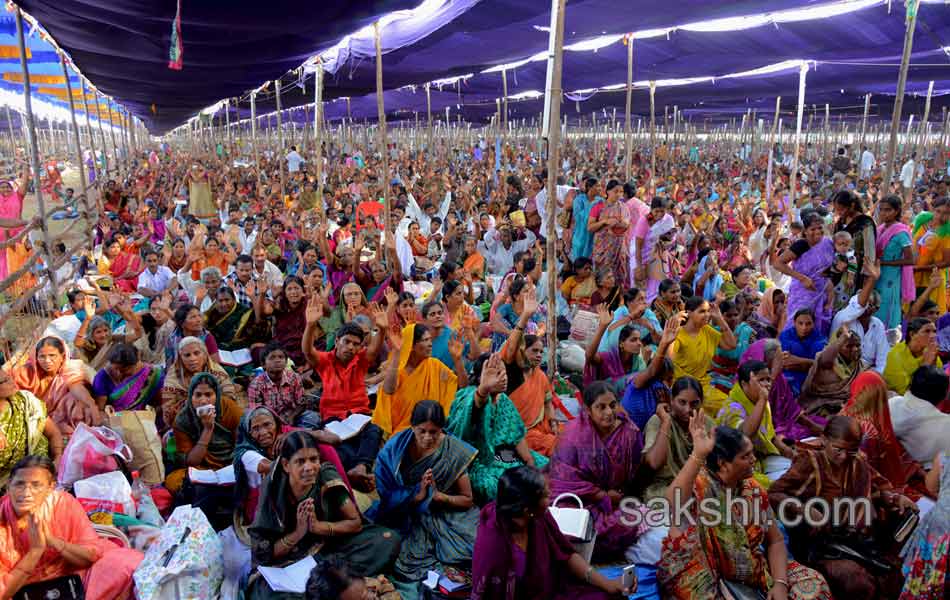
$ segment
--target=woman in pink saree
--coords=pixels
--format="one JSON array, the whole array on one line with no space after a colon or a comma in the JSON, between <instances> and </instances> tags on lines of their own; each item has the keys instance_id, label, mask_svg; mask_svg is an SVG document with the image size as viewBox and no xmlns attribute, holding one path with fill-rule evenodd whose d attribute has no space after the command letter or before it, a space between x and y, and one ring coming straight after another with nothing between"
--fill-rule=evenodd
<instances>
[{"instance_id":1,"label":"woman in pink saree","mask_svg":"<svg viewBox=\"0 0 950 600\"><path fill-rule=\"evenodd\" d=\"M29 181L27 175L22 175L20 181L6 181L0 182L0 220L21 220L24 199ZM16 236L21 231L21 227L10 227L0 222L0 241L6 241ZM6 249L0 249L0 281L9 275Z\"/></svg>"},{"instance_id":2,"label":"woman in pink saree","mask_svg":"<svg viewBox=\"0 0 950 600\"><path fill-rule=\"evenodd\" d=\"M56 480L55 467L47 457L27 456L14 466L7 495L0 500L0 597L9 598L29 590L29 586L72 576L79 576L86 600L111 600L128 598L131 594L133 573L143 559L142 552L119 547L97 535L82 506L72 495L55 489ZM57 597L51 593L44 597Z\"/></svg>"},{"instance_id":3,"label":"woman in pink saree","mask_svg":"<svg viewBox=\"0 0 950 600\"><path fill-rule=\"evenodd\" d=\"M639 430L622 409L611 386L604 382L597 382L585 388L583 398L585 405L577 418L568 423L560 435L550 463L550 484L553 498L566 493L577 495L591 513L597 533L594 557L606 560L619 557L638 537L641 529L627 525L620 507L621 500L627 496L641 460L643 440Z\"/></svg>"},{"instance_id":4,"label":"woman in pink saree","mask_svg":"<svg viewBox=\"0 0 950 600\"><path fill-rule=\"evenodd\" d=\"M71 359L68 347L60 337L49 336L40 340L33 349L30 359L23 365L16 367L12 373L19 389L29 391L45 403L48 415L56 424L64 435L71 435L78 423L83 422L90 425L97 425L100 419L98 408L87 387L86 373L82 361Z\"/></svg>"}]
</instances>

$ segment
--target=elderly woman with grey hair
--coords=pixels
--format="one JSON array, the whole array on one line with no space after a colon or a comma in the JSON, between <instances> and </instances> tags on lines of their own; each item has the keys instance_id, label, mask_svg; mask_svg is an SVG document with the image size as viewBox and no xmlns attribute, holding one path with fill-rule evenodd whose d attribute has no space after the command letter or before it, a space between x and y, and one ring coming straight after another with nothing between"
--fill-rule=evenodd
<instances>
[{"instance_id":1,"label":"elderly woman with grey hair","mask_svg":"<svg viewBox=\"0 0 950 600\"><path fill-rule=\"evenodd\" d=\"M218 289L223 285L223 275L220 269L213 266L209 266L202 269L198 281L191 278L191 267L187 266L177 273L177 279L186 291L189 301L197 305L202 313L208 310L216 299Z\"/></svg>"}]
</instances>

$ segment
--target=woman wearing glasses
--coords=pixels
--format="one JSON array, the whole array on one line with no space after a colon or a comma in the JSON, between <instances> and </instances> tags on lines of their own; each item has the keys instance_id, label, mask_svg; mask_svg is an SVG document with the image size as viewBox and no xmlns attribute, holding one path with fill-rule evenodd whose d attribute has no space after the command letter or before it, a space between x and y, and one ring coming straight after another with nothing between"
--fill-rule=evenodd
<instances>
[{"instance_id":1,"label":"woman wearing glasses","mask_svg":"<svg viewBox=\"0 0 950 600\"><path fill-rule=\"evenodd\" d=\"M821 437L821 446L800 448L790 469L769 488L769 500L779 519L784 521L788 527L791 554L824 575L835 598L896 598L901 586L900 561L888 546L893 546L893 536L881 535L882 529L893 533L894 527L908 511L917 511L916 505L907 497L895 492L891 483L876 471L861 452L862 426L850 416L838 415L830 418ZM818 536L829 542L844 541L851 547L851 542L860 541L854 548L862 555L876 560L889 568L874 568L866 561L843 557L829 544L814 544ZM838 519L822 511L840 506ZM846 497L850 502L847 507L835 500ZM878 515L888 515L883 520Z\"/></svg>"}]
</instances>

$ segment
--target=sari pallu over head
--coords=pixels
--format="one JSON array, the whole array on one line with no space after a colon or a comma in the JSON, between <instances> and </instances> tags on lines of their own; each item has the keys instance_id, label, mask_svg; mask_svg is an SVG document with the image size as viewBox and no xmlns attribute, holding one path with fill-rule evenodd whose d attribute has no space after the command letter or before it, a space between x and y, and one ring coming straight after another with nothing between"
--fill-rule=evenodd
<instances>
[{"instance_id":1,"label":"sari pallu over head","mask_svg":"<svg viewBox=\"0 0 950 600\"><path fill-rule=\"evenodd\" d=\"M716 296L724 281L717 265L716 268L716 274L707 279L704 286L702 297L709 302L715 300ZM697 272L693 282L694 289L699 281L706 271L712 268L710 257L715 250L711 250L707 255L702 258L698 266Z\"/></svg>"},{"instance_id":2,"label":"sari pallu over head","mask_svg":"<svg viewBox=\"0 0 950 600\"><path fill-rule=\"evenodd\" d=\"M429 512L432 507L431 502L436 490L449 491L461 476L466 474L469 467L477 455L477 450L462 440L446 433L438 449L432 454L411 465L403 465L404 461L411 461L408 452L414 437L413 429L407 429L396 434L385 444L377 457L375 469L376 485L380 500L370 514L374 520L383 522L403 533L409 530L413 525L415 515ZM413 497L419 492L421 479L428 469L432 469L435 486L430 488L424 501L415 504Z\"/></svg>"},{"instance_id":3,"label":"sari pallu over head","mask_svg":"<svg viewBox=\"0 0 950 600\"><path fill-rule=\"evenodd\" d=\"M204 313L207 328L214 337L219 346L223 349L236 349L246 346L244 338L247 330L254 320L254 311L235 300L231 309L225 314L219 313L217 301Z\"/></svg>"},{"instance_id":4,"label":"sari pallu over head","mask_svg":"<svg viewBox=\"0 0 950 600\"><path fill-rule=\"evenodd\" d=\"M161 406L164 422L168 425L173 424L179 412L187 400L191 381L195 374L188 376L180 353L182 348L190 344L198 345L205 357L204 366L200 372L210 373L218 382L222 397L234 397L236 389L227 372L217 363L210 359L205 342L196 337L184 337L178 343L175 359L164 380L161 393Z\"/></svg>"},{"instance_id":5,"label":"sari pallu over head","mask_svg":"<svg viewBox=\"0 0 950 600\"><path fill-rule=\"evenodd\" d=\"M174 423L175 428L183 432L193 440L198 440L203 430L203 425L192 402L192 395L197 385L204 384L211 386L215 393L215 423L211 439L207 446L207 455L205 460L211 459L214 463L224 465L232 463L234 448L234 441L233 432L221 423L224 415L220 385L217 380L212 374L204 372L197 374L193 377L189 386L188 397L184 406L178 414Z\"/></svg>"},{"instance_id":6,"label":"sari pallu over head","mask_svg":"<svg viewBox=\"0 0 950 600\"><path fill-rule=\"evenodd\" d=\"M88 383L84 364L79 360L71 359L69 346L62 339L57 337L65 349L62 364L56 372L47 373L42 370L37 360L38 348L34 345L31 351L29 360L23 365L16 367L13 371L13 378L19 389L31 392L46 405L48 416L53 419L64 433L71 433L75 426L86 419L86 411L84 405L72 395L69 389L72 385Z\"/></svg>"},{"instance_id":7,"label":"sari pallu over head","mask_svg":"<svg viewBox=\"0 0 950 600\"><path fill-rule=\"evenodd\" d=\"M635 424L621 411L616 414L620 425L603 440L595 428L586 409L582 408L577 418L569 422L560 435L550 463L550 480L552 499L563 493L573 493L583 498L593 496L602 490L623 489L632 482L640 464L643 447L643 438ZM598 513L608 514L613 511L609 497L605 496L601 501L587 507Z\"/></svg>"}]
</instances>

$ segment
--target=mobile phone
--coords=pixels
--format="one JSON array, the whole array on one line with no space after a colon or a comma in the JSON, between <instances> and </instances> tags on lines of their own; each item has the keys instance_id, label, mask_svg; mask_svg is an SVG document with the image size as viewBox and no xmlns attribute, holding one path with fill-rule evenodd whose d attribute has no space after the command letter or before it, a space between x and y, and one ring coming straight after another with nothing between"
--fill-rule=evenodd
<instances>
[{"instance_id":1,"label":"mobile phone","mask_svg":"<svg viewBox=\"0 0 950 600\"><path fill-rule=\"evenodd\" d=\"M632 590L637 582L636 569L636 565L629 565L623 569L622 576L622 585L625 590Z\"/></svg>"}]
</instances>

